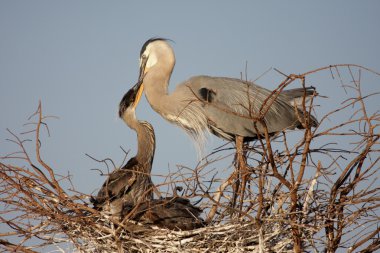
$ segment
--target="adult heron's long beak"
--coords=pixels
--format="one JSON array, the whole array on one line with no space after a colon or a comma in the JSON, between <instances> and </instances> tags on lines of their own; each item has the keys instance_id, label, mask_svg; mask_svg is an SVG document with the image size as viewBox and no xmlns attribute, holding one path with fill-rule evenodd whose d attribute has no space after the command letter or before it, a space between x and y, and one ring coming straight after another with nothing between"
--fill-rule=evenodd
<instances>
[{"instance_id":1,"label":"adult heron's long beak","mask_svg":"<svg viewBox=\"0 0 380 253\"><path fill-rule=\"evenodd\" d=\"M140 66L139 77L138 82L142 82L145 76L145 71L146 65L148 58L142 58L141 61Z\"/></svg>"},{"instance_id":2,"label":"adult heron's long beak","mask_svg":"<svg viewBox=\"0 0 380 253\"><path fill-rule=\"evenodd\" d=\"M134 107L136 107L142 95L143 90L144 88L143 84L143 80L145 76L145 69L147 61L147 58L142 58L141 61L139 75L138 81L137 82L132 88L136 94L136 98L134 103Z\"/></svg>"}]
</instances>

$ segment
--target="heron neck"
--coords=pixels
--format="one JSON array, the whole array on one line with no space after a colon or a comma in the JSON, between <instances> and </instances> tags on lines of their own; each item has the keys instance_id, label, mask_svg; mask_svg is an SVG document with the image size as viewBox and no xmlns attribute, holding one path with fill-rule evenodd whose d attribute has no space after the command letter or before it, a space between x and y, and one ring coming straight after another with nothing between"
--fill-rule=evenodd
<instances>
[{"instance_id":1,"label":"heron neck","mask_svg":"<svg viewBox=\"0 0 380 253\"><path fill-rule=\"evenodd\" d=\"M145 94L148 101L154 110L160 114L165 117L168 115L176 115L176 107L172 105L175 104L172 97L168 93L168 88L171 72L171 71L166 72L164 71L151 71L144 79L144 84Z\"/></svg>"},{"instance_id":2,"label":"heron neck","mask_svg":"<svg viewBox=\"0 0 380 253\"><path fill-rule=\"evenodd\" d=\"M152 127L148 122L142 121L138 121L138 123L136 126L137 137L138 143L138 148L136 156L137 161L140 163L150 165L145 167L150 168L150 170L145 172L150 173L153 161L155 150L155 136L154 131Z\"/></svg>"},{"instance_id":3,"label":"heron neck","mask_svg":"<svg viewBox=\"0 0 380 253\"><path fill-rule=\"evenodd\" d=\"M147 122L143 121L139 121L136 119L134 111L132 112L127 111L123 116L123 119L128 126L136 132L137 136L137 142L138 144L137 153L135 157L137 161L141 164L147 165L149 166L143 166L143 168L149 168L148 174L150 171L154 156L155 150L155 136L153 127Z\"/></svg>"}]
</instances>

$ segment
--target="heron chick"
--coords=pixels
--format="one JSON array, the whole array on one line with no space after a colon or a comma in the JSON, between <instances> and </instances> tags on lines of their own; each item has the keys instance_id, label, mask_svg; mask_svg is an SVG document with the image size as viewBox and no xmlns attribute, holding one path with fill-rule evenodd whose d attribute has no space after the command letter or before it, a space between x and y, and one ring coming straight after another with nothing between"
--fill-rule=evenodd
<instances>
[{"instance_id":1,"label":"heron chick","mask_svg":"<svg viewBox=\"0 0 380 253\"><path fill-rule=\"evenodd\" d=\"M131 219L139 221L145 224L155 225L169 229L182 230L188 230L200 227L206 224L199 216L202 212L202 210L192 205L188 199L177 197L171 197L160 199L153 199L153 192L154 186L151 179L151 172L155 149L155 136L153 128L149 122L136 120L135 110L142 93L142 88L139 82L125 94L120 103L119 108L119 115L131 129L135 130L137 134L138 144L138 148L136 156L130 159L125 166L111 173L99 191L97 197L92 199L95 209L107 211L112 215L123 219L126 215Z\"/></svg>"},{"instance_id":2,"label":"heron chick","mask_svg":"<svg viewBox=\"0 0 380 253\"><path fill-rule=\"evenodd\" d=\"M125 166L112 172L108 177L99 191L96 197L92 199L95 209L107 211L112 215L116 216L120 216L124 206L129 205L134 206L148 200L153 199L153 192L154 186L151 179L151 172L155 149L155 136L153 127L147 121L140 121L136 119L135 109L141 96L142 90L140 84L136 84L125 94L120 103L119 108L119 115L130 128L136 131L137 135L138 145L136 156L130 159Z\"/></svg>"},{"instance_id":3,"label":"heron chick","mask_svg":"<svg viewBox=\"0 0 380 253\"><path fill-rule=\"evenodd\" d=\"M202 227L206 225L206 222L199 216L202 212L201 209L191 204L189 200L185 198L174 196L176 197L170 197L146 201L140 205L135 209L129 206L124 206L123 215L128 215L132 219L147 225L153 225L173 230L190 230Z\"/></svg>"}]
</instances>

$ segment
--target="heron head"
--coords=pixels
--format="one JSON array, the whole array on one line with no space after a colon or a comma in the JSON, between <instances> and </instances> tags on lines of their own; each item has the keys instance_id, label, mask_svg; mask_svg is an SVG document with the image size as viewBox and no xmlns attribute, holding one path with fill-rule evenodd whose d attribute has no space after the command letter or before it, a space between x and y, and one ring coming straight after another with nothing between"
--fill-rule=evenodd
<instances>
[{"instance_id":1,"label":"heron head","mask_svg":"<svg viewBox=\"0 0 380 253\"><path fill-rule=\"evenodd\" d=\"M165 67L171 70L175 63L175 58L174 53L172 48L168 42L168 39L158 38L152 38L145 42L140 52L140 68L139 81L142 81L146 75L152 67L161 63L160 71L164 71Z\"/></svg>"},{"instance_id":2,"label":"heron head","mask_svg":"<svg viewBox=\"0 0 380 253\"><path fill-rule=\"evenodd\" d=\"M123 97L120 103L119 108L119 117L122 117L124 113L128 110L135 110L136 107L141 97L143 89L142 82L139 80Z\"/></svg>"}]
</instances>

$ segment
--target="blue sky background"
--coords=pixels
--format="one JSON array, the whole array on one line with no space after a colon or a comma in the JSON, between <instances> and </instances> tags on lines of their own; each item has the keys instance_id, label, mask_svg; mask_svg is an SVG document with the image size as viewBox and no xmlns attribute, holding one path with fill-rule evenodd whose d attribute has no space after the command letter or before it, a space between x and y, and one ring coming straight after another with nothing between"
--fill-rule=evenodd
<instances>
[{"instance_id":1,"label":"blue sky background","mask_svg":"<svg viewBox=\"0 0 380 253\"><path fill-rule=\"evenodd\" d=\"M170 85L171 91L177 83L199 74L240 78L240 73L245 71L247 61L247 78L253 80L273 66L285 73L301 73L323 66L340 63L351 63L358 64L380 71L380 35L378 27L380 23L380 1L374 1L177 1L8 1L2 0L0 7L0 156L15 151L16 147L5 140L11 136L6 132L6 127L18 134L28 128L22 126L36 109L41 99L44 114L59 116L58 120L48 120L51 136L43 139L43 158L60 174L72 173L74 184L79 191L90 193L99 187L105 179L90 169L103 167L84 155L87 153L99 159L112 158L118 165L122 162L124 154L120 146L134 154L136 146L136 136L117 116L118 104L123 95L137 80L139 51L142 45L150 37L159 36L172 39L177 61ZM197 163L198 157L191 141L182 130L168 123L153 111L144 98L138 106L138 118L151 122L155 129L157 144L153 173L165 175L179 164L193 168ZM325 76L317 76L309 84L315 86L320 94L330 96L321 102L323 106L321 112L334 109L334 103L342 97L342 90L336 88L340 82L332 79L327 71ZM276 88L282 77L272 72L257 82L271 89ZM364 93L379 91L378 78L372 79L366 74ZM213 136L207 146L209 151L224 143ZM373 111L379 109L379 102L373 99L369 105ZM32 151L34 146L29 142L28 146Z\"/></svg>"}]
</instances>

